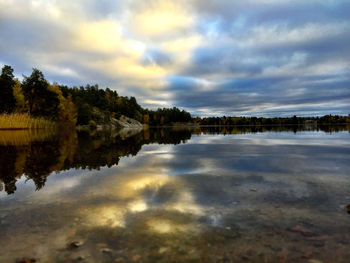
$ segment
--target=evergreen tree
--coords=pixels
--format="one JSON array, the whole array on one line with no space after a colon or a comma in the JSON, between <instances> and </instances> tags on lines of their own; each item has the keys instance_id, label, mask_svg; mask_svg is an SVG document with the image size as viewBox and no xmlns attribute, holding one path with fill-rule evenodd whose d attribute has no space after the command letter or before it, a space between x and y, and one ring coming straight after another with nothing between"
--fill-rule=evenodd
<instances>
[{"instance_id":1,"label":"evergreen tree","mask_svg":"<svg viewBox=\"0 0 350 263\"><path fill-rule=\"evenodd\" d=\"M33 69L31 76L25 77L22 86L24 95L27 101L28 101L29 113L34 116L40 116L47 117L56 121L58 117L58 110L59 102L58 95L54 92L49 90L48 87L49 85L42 72L37 69Z\"/></svg>"},{"instance_id":2,"label":"evergreen tree","mask_svg":"<svg viewBox=\"0 0 350 263\"><path fill-rule=\"evenodd\" d=\"M14 108L16 103L15 99L13 95L13 87L15 84L14 76L13 74L13 70L11 66L6 65L2 68L2 72L0 78L0 113L4 112L8 113L12 112Z\"/></svg>"}]
</instances>

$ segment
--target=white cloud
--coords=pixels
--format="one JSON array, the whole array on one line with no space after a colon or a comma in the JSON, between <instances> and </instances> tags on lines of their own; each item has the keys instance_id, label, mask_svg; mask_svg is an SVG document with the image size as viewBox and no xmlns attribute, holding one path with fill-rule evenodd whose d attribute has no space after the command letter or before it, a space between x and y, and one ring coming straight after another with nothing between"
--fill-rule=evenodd
<instances>
[{"instance_id":1,"label":"white cloud","mask_svg":"<svg viewBox=\"0 0 350 263\"><path fill-rule=\"evenodd\" d=\"M253 46L258 45L258 46L281 45L289 45L297 43L305 43L311 41L333 38L349 31L350 29L350 24L342 22L341 23L323 24L308 24L300 26L301 27L290 28L285 25L281 25L277 24L273 25L260 25L252 28L248 33L248 37L237 41L238 46L246 46L248 45Z\"/></svg>"}]
</instances>

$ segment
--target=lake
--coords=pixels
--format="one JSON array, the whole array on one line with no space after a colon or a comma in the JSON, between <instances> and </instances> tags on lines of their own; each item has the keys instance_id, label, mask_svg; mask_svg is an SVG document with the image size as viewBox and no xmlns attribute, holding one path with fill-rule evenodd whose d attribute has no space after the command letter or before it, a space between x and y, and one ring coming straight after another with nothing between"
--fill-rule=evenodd
<instances>
[{"instance_id":1,"label":"lake","mask_svg":"<svg viewBox=\"0 0 350 263\"><path fill-rule=\"evenodd\" d=\"M58 132L30 131L0 131L0 262L81 262L307 262L311 263L328 262L350 262L350 215L345 207L350 203L350 136L349 127L288 127L219 127L136 130L116 132L75 132L62 129Z\"/></svg>"}]
</instances>

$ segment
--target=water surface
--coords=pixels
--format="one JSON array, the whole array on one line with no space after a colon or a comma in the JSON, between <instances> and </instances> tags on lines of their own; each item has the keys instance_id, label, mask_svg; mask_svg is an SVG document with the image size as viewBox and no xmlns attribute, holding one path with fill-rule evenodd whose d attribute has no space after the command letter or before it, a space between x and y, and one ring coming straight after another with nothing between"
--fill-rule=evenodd
<instances>
[{"instance_id":1,"label":"water surface","mask_svg":"<svg viewBox=\"0 0 350 263\"><path fill-rule=\"evenodd\" d=\"M2 248L0 262L15 262L24 258L34 259L38 262L319 262L350 262L350 217L345 208L350 202L350 134L345 127L326 127L306 129L299 127L243 127L207 128L198 129L153 129L139 132L133 131L118 133L84 133L68 132L52 133L19 131L13 132L0 132L0 244Z\"/></svg>"}]
</instances>

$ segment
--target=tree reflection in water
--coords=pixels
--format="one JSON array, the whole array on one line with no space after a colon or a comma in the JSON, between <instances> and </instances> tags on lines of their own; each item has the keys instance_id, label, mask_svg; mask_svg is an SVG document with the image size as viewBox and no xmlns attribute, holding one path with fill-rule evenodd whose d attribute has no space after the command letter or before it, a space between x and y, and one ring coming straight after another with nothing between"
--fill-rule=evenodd
<instances>
[{"instance_id":1,"label":"tree reflection in water","mask_svg":"<svg viewBox=\"0 0 350 263\"><path fill-rule=\"evenodd\" d=\"M159 130L151 133L147 130L141 132L131 137L124 137L119 134L115 136L110 132L93 133L83 132L78 133L74 130L63 130L54 133L45 130L35 131L27 130L11 132L7 131L0 131L0 179L4 185L3 189L9 194L16 192L16 181L24 175L27 180L31 180L35 183L37 191L45 185L46 179L50 174L73 168L80 169L99 169L105 166L110 167L118 164L120 157L132 155L136 155L140 150L142 145L156 142L160 144L178 144L185 141L191 137L191 132L188 130L176 131L168 130Z\"/></svg>"},{"instance_id":2,"label":"tree reflection in water","mask_svg":"<svg viewBox=\"0 0 350 263\"><path fill-rule=\"evenodd\" d=\"M0 189L4 189L9 194L13 194L16 190L16 181L23 176L28 180L32 180L35 184L37 190L41 189L45 184L47 177L54 172L58 172L74 168L79 169L99 169L105 166L110 167L118 164L120 157L132 155L135 156L140 150L144 144L158 143L159 144L175 144L184 143L191 138L191 134L231 134L254 133L270 131L289 131L293 132L310 131L338 132L345 130L350 130L348 126L323 126L319 127L291 126L217 126L213 127L171 128L144 130L136 134L131 132L130 136L120 133L114 134L110 131L100 132L81 132L77 133L74 129L60 129L56 132L49 130L31 130L9 131L0 131Z\"/></svg>"}]
</instances>

